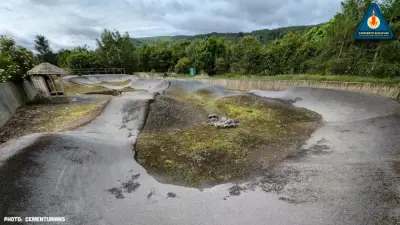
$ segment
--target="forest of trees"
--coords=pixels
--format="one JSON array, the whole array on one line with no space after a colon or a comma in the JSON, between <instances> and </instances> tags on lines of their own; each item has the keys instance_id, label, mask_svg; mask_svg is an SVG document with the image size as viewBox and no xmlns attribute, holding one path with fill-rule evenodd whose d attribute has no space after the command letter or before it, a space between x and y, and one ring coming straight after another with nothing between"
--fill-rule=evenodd
<instances>
[{"instance_id":1,"label":"forest of trees","mask_svg":"<svg viewBox=\"0 0 400 225\"><path fill-rule=\"evenodd\" d=\"M372 0L345 0L342 4L342 11L326 23L315 26L299 27L292 29L281 29L274 33L258 31L237 36L233 38L222 34L207 35L201 38L176 40L167 42L160 41L137 46L129 35L114 31L105 30L96 41L97 45L96 49L91 49L86 46L81 46L71 49L62 49L57 52L52 52L51 44L45 37L40 35L36 36L34 47L38 54L34 54L25 48L17 45L13 40L5 36L0 36L0 82L11 80L16 81L21 80L28 69L40 62L49 62L64 68L76 69L93 68L124 68L127 73L142 71L188 73L190 67L195 67L197 70L211 75L233 73L271 76L281 74L329 74L383 77L393 77L400 76L400 23L398 19L400 15L400 0L384 0L380 3L380 7L394 34L393 40L383 41L355 41L353 37L355 31Z\"/></svg>"},{"instance_id":2,"label":"forest of trees","mask_svg":"<svg viewBox=\"0 0 400 225\"><path fill-rule=\"evenodd\" d=\"M170 43L180 41L190 41L202 39L212 36L216 37L220 37L227 41L235 41L243 37L248 35L255 36L261 43L266 44L274 40L282 38L285 34L291 31L301 30L305 30L312 27L320 25L311 25L309 26L297 26L285 27L273 29L267 29L257 30L247 33L240 32L238 33L219 33L215 32L206 34L199 34L191 36L186 35L168 36L151 37L139 38L132 38L133 42L138 46L146 44L154 44L161 40L166 43Z\"/></svg>"}]
</instances>

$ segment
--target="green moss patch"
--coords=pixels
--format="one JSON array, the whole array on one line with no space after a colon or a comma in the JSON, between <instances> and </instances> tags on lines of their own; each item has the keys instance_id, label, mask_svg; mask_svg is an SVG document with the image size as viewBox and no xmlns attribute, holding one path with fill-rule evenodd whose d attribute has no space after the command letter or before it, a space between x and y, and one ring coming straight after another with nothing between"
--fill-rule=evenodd
<instances>
[{"instance_id":1,"label":"green moss patch","mask_svg":"<svg viewBox=\"0 0 400 225\"><path fill-rule=\"evenodd\" d=\"M208 94L200 93L192 95L176 92L170 92L170 97L161 96L152 104L148 119L143 131L139 136L136 148L139 154L139 162L152 173L159 176L162 181L169 183L177 183L189 186L196 187L215 184L244 178L272 165L277 161L281 160L288 155L293 147L302 143L311 133L320 119L320 115L304 109L300 109L272 100L268 100L250 95L240 95L230 96L219 99L213 99ZM226 129L218 129L205 123L207 119L207 113L216 113L240 121L240 125L236 128Z\"/></svg>"},{"instance_id":2,"label":"green moss patch","mask_svg":"<svg viewBox=\"0 0 400 225\"><path fill-rule=\"evenodd\" d=\"M41 105L31 105L25 106L17 110L15 114L4 126L0 128L0 144L9 140L15 138L32 133L45 132L52 132L68 128L71 124L94 111L98 111L105 102L98 102L96 103L74 104Z\"/></svg>"}]
</instances>

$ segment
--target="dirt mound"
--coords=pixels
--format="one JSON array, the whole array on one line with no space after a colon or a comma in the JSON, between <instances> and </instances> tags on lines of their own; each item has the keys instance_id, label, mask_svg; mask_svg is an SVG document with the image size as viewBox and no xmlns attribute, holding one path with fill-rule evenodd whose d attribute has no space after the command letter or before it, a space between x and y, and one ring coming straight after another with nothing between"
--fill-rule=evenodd
<instances>
[{"instance_id":1,"label":"dirt mound","mask_svg":"<svg viewBox=\"0 0 400 225\"><path fill-rule=\"evenodd\" d=\"M216 98L206 93L190 93L180 90L169 90L167 96L158 96L151 106L149 116L144 129L139 135L136 146L139 162L161 182L172 183L196 187L202 187L244 178L255 174L281 160L290 154L306 140L315 128L321 118L317 113L277 101L247 94L226 96L222 98ZM209 113L215 113L241 122L238 126L230 129L218 129L206 123Z\"/></svg>"},{"instance_id":2,"label":"dirt mound","mask_svg":"<svg viewBox=\"0 0 400 225\"><path fill-rule=\"evenodd\" d=\"M201 108L177 99L168 96L158 95L156 98L155 102L151 104L150 108L150 112L148 116L146 124L144 127L143 131L170 131L179 130L191 125L194 125L204 123L207 117L207 112Z\"/></svg>"},{"instance_id":3,"label":"dirt mound","mask_svg":"<svg viewBox=\"0 0 400 225\"><path fill-rule=\"evenodd\" d=\"M212 90L206 88L202 88L200 89L199 89L195 91L195 94L202 95L209 95L213 94Z\"/></svg>"}]
</instances>

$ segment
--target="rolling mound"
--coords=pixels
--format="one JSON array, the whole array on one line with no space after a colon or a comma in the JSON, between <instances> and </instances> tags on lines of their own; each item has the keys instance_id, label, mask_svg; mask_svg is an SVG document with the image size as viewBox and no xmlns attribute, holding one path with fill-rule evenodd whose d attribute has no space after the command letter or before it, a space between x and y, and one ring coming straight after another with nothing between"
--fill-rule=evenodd
<instances>
[{"instance_id":1,"label":"rolling mound","mask_svg":"<svg viewBox=\"0 0 400 225\"><path fill-rule=\"evenodd\" d=\"M248 94L233 94L215 97L209 89L199 89L190 93L181 89L169 89L166 95L159 95L152 104L146 124L137 141L136 146L139 162L161 182L179 184L194 187L203 187L230 181L248 178L270 167L290 154L309 137L321 120L321 115L302 108L297 108L289 104ZM215 114L240 121L240 125L234 128L224 129L219 129L207 123L208 114Z\"/></svg>"}]
</instances>

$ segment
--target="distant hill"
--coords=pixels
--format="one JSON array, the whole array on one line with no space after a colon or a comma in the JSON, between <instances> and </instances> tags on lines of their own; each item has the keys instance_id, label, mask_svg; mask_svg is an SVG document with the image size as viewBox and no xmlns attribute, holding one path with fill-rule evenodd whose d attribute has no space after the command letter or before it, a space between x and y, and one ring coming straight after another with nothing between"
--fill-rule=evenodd
<instances>
[{"instance_id":1,"label":"distant hill","mask_svg":"<svg viewBox=\"0 0 400 225\"><path fill-rule=\"evenodd\" d=\"M308 26L296 26L286 27L274 29L266 29L258 30L250 32L228 33L219 33L215 32L211 33L194 35L193 36L189 35L165 36L161 36L138 38L133 38L134 44L139 45L151 43L155 43L159 41L168 42L183 41L188 40L203 39L209 36L215 36L224 38L228 40L235 40L246 35L252 35L257 37L261 42L266 43L273 40L278 39L283 37L287 32L295 30L305 30L315 26L320 26L318 25L312 25Z\"/></svg>"}]
</instances>

